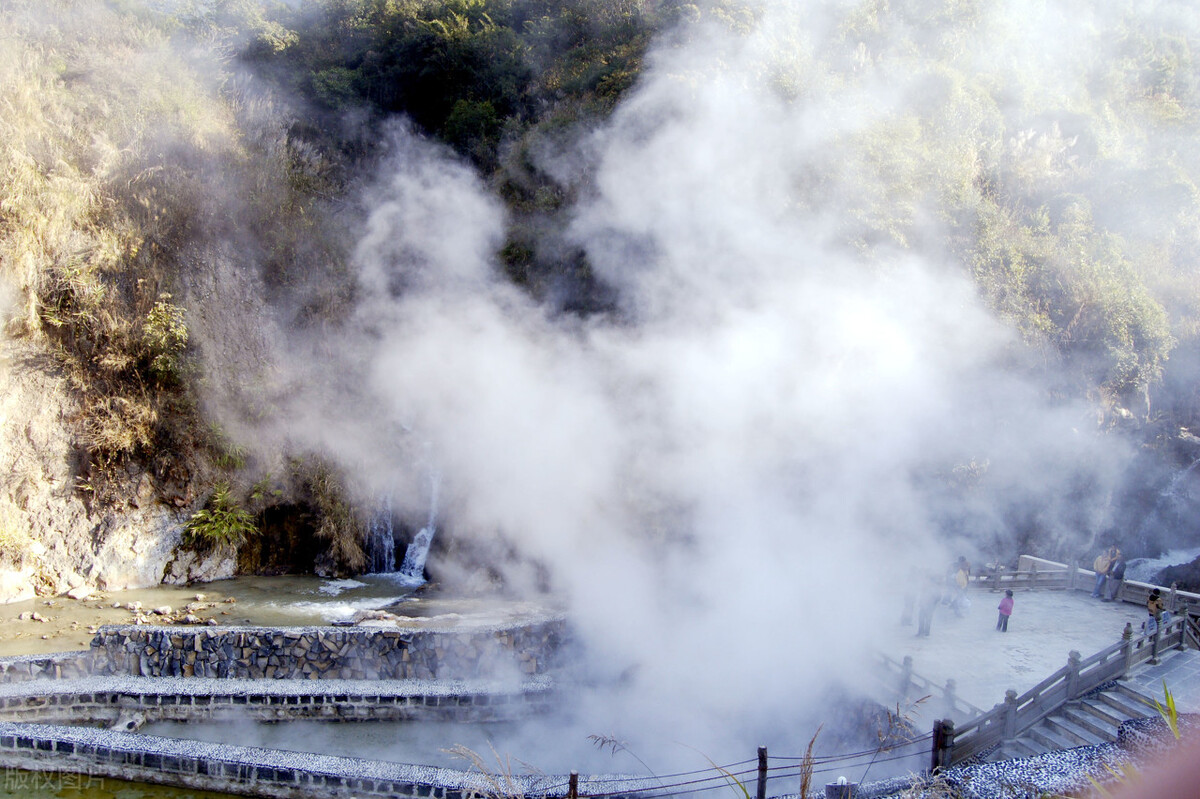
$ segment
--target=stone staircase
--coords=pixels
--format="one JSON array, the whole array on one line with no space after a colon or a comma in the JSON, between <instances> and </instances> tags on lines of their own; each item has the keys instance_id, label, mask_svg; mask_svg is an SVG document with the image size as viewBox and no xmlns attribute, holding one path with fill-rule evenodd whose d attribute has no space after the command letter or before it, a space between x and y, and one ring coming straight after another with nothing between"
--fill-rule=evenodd
<instances>
[{"instance_id":1,"label":"stone staircase","mask_svg":"<svg viewBox=\"0 0 1200 799\"><path fill-rule=\"evenodd\" d=\"M1047 752L1116 741L1120 725L1127 720L1157 715L1154 698L1123 682L1113 682L1077 700L1070 702L1018 737L1003 744L986 759L993 761L1043 754Z\"/></svg>"}]
</instances>

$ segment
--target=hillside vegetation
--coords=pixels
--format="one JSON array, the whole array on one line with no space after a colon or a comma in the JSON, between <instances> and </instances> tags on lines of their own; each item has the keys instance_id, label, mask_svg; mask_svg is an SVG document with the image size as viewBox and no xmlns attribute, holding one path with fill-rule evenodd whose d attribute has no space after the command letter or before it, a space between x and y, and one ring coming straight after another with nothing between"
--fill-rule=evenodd
<instances>
[{"instance_id":1,"label":"hillside vegetation","mask_svg":"<svg viewBox=\"0 0 1200 799\"><path fill-rule=\"evenodd\" d=\"M360 568L363 519L318 452L277 452L232 439L216 420L232 412L249 423L270 413L268 351L252 347L258 314L319 336L352 315L358 289L347 265L361 211L353 203L362 178L385 153L383 125L400 115L471 165L511 213L497 264L508 279L561 314L621 313L620 300L563 232L592 175L584 154L572 172L546 169L546 153L570 153L634 91L654 47L678 47L712 26L732 32L753 30L763 11L753 2L686 3L681 0L314 0L287 4L257 0L10 1L0 6L0 271L18 294L5 335L51 352L81 409L69 424L77 452L73 487L96 509L121 510L146 474L157 499L189 512L218 510L250 509L260 525L282 506L324 538L327 563L342 570ZM763 76L785 102L802 106L818 87L868 85L896 73L921 87L917 99L846 135L842 162L863 171L857 194L844 199L840 244L868 263L913 249L940 251L950 269L963 270L1028 349L1013 362L1042 373L1057 395L1091 401L1104 427L1128 419L1149 446L1176 442L1179 429L1200 425L1200 150L1194 144L1200 104L1195 32L1118 3L1105 45L1113 57L1089 66L1084 83L1052 87L1021 84L1015 72L978 70L960 42L998 3L933 2L914 7L863 0L817 51L799 53L783 40ZM831 172L795 186L794 208L820 208ZM10 479L1 498L6 529L21 528L21 504ZM265 553L241 564L244 569L305 567ZM238 537L255 534L239 513ZM1163 446L1164 463L1180 457Z\"/></svg>"}]
</instances>

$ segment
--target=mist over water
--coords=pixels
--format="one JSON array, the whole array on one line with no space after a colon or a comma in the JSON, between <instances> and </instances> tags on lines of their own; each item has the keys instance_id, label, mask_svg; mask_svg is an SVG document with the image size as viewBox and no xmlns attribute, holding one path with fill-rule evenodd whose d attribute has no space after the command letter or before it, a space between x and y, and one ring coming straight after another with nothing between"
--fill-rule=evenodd
<instances>
[{"instance_id":1,"label":"mist over water","mask_svg":"<svg viewBox=\"0 0 1200 799\"><path fill-rule=\"evenodd\" d=\"M362 380L317 402L298 394L290 433L330 452L376 494L394 495L398 511L420 519L427 490L413 454L430 453L442 476L440 505L453 536L487 542L500 535L548 571L551 590L566 600L595 692L579 697L580 733L616 734L648 757L670 757L685 744L708 753L743 752L770 739L799 754L819 719L826 686L863 684L874 628L895 623L894 603L911 566L940 573L954 557L1012 557L1018 533L1034 525L1055 540L1086 545L1103 525L1125 445L1098 432L1094 408L1051 390L1044 362L980 298L969 269L946 244L962 221L944 215L945 198L973 180L982 158L1018 182L1020 153L973 152L978 132L1029 122L1034 143L1067 136L1049 117L1069 107L1105 54L1094 46L1109 33L1100 11L1073 4L981 4L970 27L921 26L922 16L946 22L929 8L886 16L869 4L761 2L730 18L705 8L686 36L667 35L652 52L640 82L608 121L540 165L581 187L567 235L617 297L616 313L581 320L537 303L501 278L495 254L503 241L504 209L468 167L398 126L392 153L364 198L365 219L355 254L363 296L353 330L328 346L341 370ZM1100 193L1086 198L1097 213L1119 214L1121 198ZM533 572L514 565L509 585L534 589ZM1010 86L1001 105L980 98L984 84Z\"/></svg>"}]
</instances>

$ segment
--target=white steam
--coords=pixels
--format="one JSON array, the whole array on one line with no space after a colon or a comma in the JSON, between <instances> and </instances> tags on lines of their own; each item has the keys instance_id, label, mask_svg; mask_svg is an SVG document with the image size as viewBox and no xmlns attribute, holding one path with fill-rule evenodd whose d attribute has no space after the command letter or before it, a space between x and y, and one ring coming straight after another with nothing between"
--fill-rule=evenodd
<instances>
[{"instance_id":1,"label":"white steam","mask_svg":"<svg viewBox=\"0 0 1200 799\"><path fill-rule=\"evenodd\" d=\"M1041 529L1087 538L1104 508L1077 500L1105 495L1114 460L1088 428L1086 408L1053 402L1023 374L1021 344L980 302L964 268L948 262L934 200L976 165L964 143L1004 111L976 107L955 87L929 82L884 30L871 45L839 38L845 20L835 4L765 4L749 33L718 25L657 51L639 86L606 126L578 148L594 191L579 205L570 234L620 298L620 319L563 320L496 278L504 211L469 170L401 129L396 154L368 200L372 209L356 253L364 291L360 335L341 342L340 363L364 364L363 406L338 409L333 418L300 417L345 464L373 464L362 482L399 491L398 503L420 513L420 480L385 433L404 429L443 473L443 503L457 536L502 534L549 569L554 590L564 596L598 678L624 676L621 689L584 702L586 732L619 734L659 757L677 741L725 754L771 739L799 752L813 728L797 726L832 682L860 682L876 625L894 623L893 600L911 564L940 571L955 554L1000 550L1012 525L1035 520ZM995 28L982 13L977 30L938 40L941 56L1006 65L1001 53L983 48ZM1030 62L1032 86L1049 86L1059 65ZM1031 31L1009 15L1005 43L1028 42ZM921 152L922 125L941 126L931 152ZM898 169L912 192L890 197Z\"/></svg>"}]
</instances>

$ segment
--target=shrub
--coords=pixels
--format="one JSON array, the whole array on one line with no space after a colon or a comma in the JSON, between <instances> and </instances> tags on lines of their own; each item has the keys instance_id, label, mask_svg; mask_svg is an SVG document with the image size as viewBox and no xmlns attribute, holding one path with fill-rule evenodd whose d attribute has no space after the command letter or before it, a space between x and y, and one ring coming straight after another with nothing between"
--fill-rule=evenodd
<instances>
[{"instance_id":1,"label":"shrub","mask_svg":"<svg viewBox=\"0 0 1200 799\"><path fill-rule=\"evenodd\" d=\"M252 514L233 499L228 483L218 483L204 508L193 515L185 527L184 538L185 545L202 550L208 550L224 546L239 547L250 535L258 533Z\"/></svg>"},{"instance_id":2,"label":"shrub","mask_svg":"<svg viewBox=\"0 0 1200 799\"><path fill-rule=\"evenodd\" d=\"M142 326L142 343L145 349L150 372L157 378L164 381L178 381L181 355L188 342L188 330L185 322L183 309L170 302L171 295L163 293L148 314Z\"/></svg>"}]
</instances>

